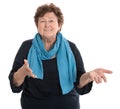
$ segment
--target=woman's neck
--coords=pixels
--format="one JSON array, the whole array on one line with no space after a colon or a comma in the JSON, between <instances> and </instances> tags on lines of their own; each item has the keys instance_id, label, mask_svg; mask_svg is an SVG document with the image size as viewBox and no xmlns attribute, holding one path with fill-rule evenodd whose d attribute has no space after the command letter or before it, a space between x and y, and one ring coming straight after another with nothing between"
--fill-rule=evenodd
<instances>
[{"instance_id":1,"label":"woman's neck","mask_svg":"<svg viewBox=\"0 0 120 109\"><path fill-rule=\"evenodd\" d=\"M43 40L45 49L48 51L50 50L55 41L56 40L45 39Z\"/></svg>"}]
</instances>

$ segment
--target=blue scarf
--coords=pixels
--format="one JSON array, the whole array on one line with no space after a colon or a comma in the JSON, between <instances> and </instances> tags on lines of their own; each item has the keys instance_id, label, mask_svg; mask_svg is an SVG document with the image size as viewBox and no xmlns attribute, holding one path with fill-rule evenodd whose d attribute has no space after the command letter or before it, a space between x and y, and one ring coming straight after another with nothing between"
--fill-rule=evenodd
<instances>
[{"instance_id":1,"label":"blue scarf","mask_svg":"<svg viewBox=\"0 0 120 109\"><path fill-rule=\"evenodd\" d=\"M71 91L74 87L74 83L76 80L76 64L73 53L72 52L68 42L62 35L61 33L58 33L56 37L57 39L52 48L48 51L45 50L43 40L42 42L41 37L39 33L37 33L34 38L32 42L32 46L31 47L28 54L28 62L30 67L35 75L36 75L38 79L43 79L44 77L44 71L42 63L42 60L44 60L50 59L54 56L56 56L57 61L57 65L59 74L60 85L62 89L62 93L65 94L66 94Z\"/></svg>"}]
</instances>

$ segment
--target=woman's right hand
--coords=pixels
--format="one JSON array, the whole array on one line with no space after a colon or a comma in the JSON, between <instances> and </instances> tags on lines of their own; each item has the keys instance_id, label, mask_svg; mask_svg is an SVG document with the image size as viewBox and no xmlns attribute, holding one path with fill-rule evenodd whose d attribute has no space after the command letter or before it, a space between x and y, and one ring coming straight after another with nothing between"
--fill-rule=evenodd
<instances>
[{"instance_id":1,"label":"woman's right hand","mask_svg":"<svg viewBox=\"0 0 120 109\"><path fill-rule=\"evenodd\" d=\"M14 73L13 78L13 82L16 86L20 86L24 81L25 77L28 76L34 78L35 78L35 76L32 72L32 71L29 66L28 62L25 58L23 66L18 69L17 72Z\"/></svg>"}]
</instances>

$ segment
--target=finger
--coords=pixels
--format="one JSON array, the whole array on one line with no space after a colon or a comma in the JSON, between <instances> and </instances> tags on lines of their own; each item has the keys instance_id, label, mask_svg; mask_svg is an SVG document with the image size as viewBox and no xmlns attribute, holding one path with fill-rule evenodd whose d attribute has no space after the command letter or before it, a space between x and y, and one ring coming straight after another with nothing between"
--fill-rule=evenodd
<instances>
[{"instance_id":1,"label":"finger","mask_svg":"<svg viewBox=\"0 0 120 109\"><path fill-rule=\"evenodd\" d=\"M36 76L31 72L30 74L29 72L29 77L36 78Z\"/></svg>"},{"instance_id":2,"label":"finger","mask_svg":"<svg viewBox=\"0 0 120 109\"><path fill-rule=\"evenodd\" d=\"M105 75L104 74L101 78L105 81L103 82L107 82L107 79Z\"/></svg>"},{"instance_id":3,"label":"finger","mask_svg":"<svg viewBox=\"0 0 120 109\"><path fill-rule=\"evenodd\" d=\"M111 74L113 72L110 70L105 69L104 73L106 73Z\"/></svg>"},{"instance_id":4,"label":"finger","mask_svg":"<svg viewBox=\"0 0 120 109\"><path fill-rule=\"evenodd\" d=\"M94 77L94 81L97 83L99 83L99 81L98 77Z\"/></svg>"},{"instance_id":5,"label":"finger","mask_svg":"<svg viewBox=\"0 0 120 109\"><path fill-rule=\"evenodd\" d=\"M102 78L100 77L98 77L98 83L101 83L102 82Z\"/></svg>"},{"instance_id":6,"label":"finger","mask_svg":"<svg viewBox=\"0 0 120 109\"><path fill-rule=\"evenodd\" d=\"M101 68L99 68L98 71L104 73L111 74L112 72L112 71L107 69Z\"/></svg>"}]
</instances>

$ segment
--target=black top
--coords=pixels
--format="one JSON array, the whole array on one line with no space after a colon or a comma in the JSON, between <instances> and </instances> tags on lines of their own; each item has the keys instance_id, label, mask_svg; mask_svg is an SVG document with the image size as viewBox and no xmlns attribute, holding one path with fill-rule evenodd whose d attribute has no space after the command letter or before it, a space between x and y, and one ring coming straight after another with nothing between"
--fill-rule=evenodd
<instances>
[{"instance_id":1,"label":"black top","mask_svg":"<svg viewBox=\"0 0 120 109\"><path fill-rule=\"evenodd\" d=\"M77 81L74 86L75 86L73 90L71 90L68 94L64 95L62 95L62 93L60 85L58 72L56 58L51 59L42 61L43 63L44 74L44 78L43 80L35 78L36 79L34 79L30 77L26 77L24 82L21 86L17 87L13 84L13 75L24 63L24 59L27 59L27 56L32 43L32 39L30 40L24 41L19 49L14 61L12 69L9 75L10 84L11 88L14 93L18 93L22 91L21 99L21 103L22 109L78 109L80 108L79 103L79 94L82 95L87 93L90 92L90 91L92 87L92 82L83 87L78 89L77 86L79 82L79 79L83 73L85 73L84 65L80 53L74 43L73 43L69 41L70 46L75 57L77 68Z\"/></svg>"}]
</instances>

